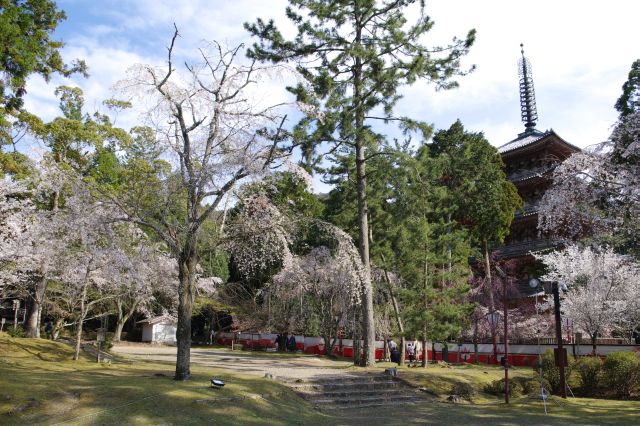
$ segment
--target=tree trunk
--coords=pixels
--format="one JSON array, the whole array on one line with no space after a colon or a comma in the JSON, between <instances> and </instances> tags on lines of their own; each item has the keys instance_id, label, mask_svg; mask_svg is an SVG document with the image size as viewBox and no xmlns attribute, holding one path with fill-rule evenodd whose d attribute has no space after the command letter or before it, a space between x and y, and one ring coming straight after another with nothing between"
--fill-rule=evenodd
<instances>
[{"instance_id":1,"label":"tree trunk","mask_svg":"<svg viewBox=\"0 0 640 426\"><path fill-rule=\"evenodd\" d=\"M178 321L176 334L177 344L177 354L176 363L175 380L188 380L190 377L190 359L191 337L191 322L194 299L194 287L193 289L196 259L194 252L187 246L179 260L179 292Z\"/></svg>"},{"instance_id":2,"label":"tree trunk","mask_svg":"<svg viewBox=\"0 0 640 426\"><path fill-rule=\"evenodd\" d=\"M122 304L123 303L119 300L116 301L117 311L117 321L114 334L113 341L114 342L119 342L121 339L122 330L125 322L123 319L124 315Z\"/></svg>"},{"instance_id":3,"label":"tree trunk","mask_svg":"<svg viewBox=\"0 0 640 426\"><path fill-rule=\"evenodd\" d=\"M381 259L383 263L384 267L384 274L385 280L387 284L392 305L398 328L401 335L401 339L399 364L400 366L404 365L405 358L404 343L405 343L404 328L398 304L395 295L393 285L389 276L387 268L386 260L384 254L381 254Z\"/></svg>"},{"instance_id":4,"label":"tree trunk","mask_svg":"<svg viewBox=\"0 0 640 426\"><path fill-rule=\"evenodd\" d=\"M83 328L83 323L87 313L86 310L86 302L88 282L85 282L83 286L82 296L80 302L80 314L76 323L76 340L75 351L74 355L73 360L78 360L79 358L81 343Z\"/></svg>"},{"instance_id":5,"label":"tree trunk","mask_svg":"<svg viewBox=\"0 0 640 426\"><path fill-rule=\"evenodd\" d=\"M25 325L25 329L27 337L36 338L40 338L40 323L42 308L46 292L47 280L43 277L37 281L32 299L33 301L28 320Z\"/></svg>"},{"instance_id":6,"label":"tree trunk","mask_svg":"<svg viewBox=\"0 0 640 426\"><path fill-rule=\"evenodd\" d=\"M363 314L364 366L375 365L375 333L373 299L373 292L370 274L369 243L368 212L366 193L367 186L365 168L365 141L364 112L362 102L363 95L362 90L362 72L363 66L361 57L356 55L353 69L354 85L355 134L356 168L359 236L359 250L364 269L363 294L364 298ZM361 45L362 27L360 21L360 12L356 2L356 26L355 45Z\"/></svg>"},{"instance_id":7,"label":"tree trunk","mask_svg":"<svg viewBox=\"0 0 640 426\"><path fill-rule=\"evenodd\" d=\"M54 326L53 330L52 337L54 341L57 340L60 334L61 330L63 330L64 326L64 318L58 318L55 323Z\"/></svg>"},{"instance_id":8,"label":"tree trunk","mask_svg":"<svg viewBox=\"0 0 640 426\"><path fill-rule=\"evenodd\" d=\"M428 245L425 245L424 250L424 279L423 283L424 287L424 305L425 313L428 309L428 303L429 269L428 255L429 251ZM422 341L423 349L423 354L422 367L425 368L427 367L427 353L426 349L428 329L428 324L426 319L423 324L423 337Z\"/></svg>"},{"instance_id":9,"label":"tree trunk","mask_svg":"<svg viewBox=\"0 0 640 426\"><path fill-rule=\"evenodd\" d=\"M401 336L399 348L400 355L399 360L399 366L404 366L404 364L406 360L406 355L405 351L406 339L403 333Z\"/></svg>"},{"instance_id":10,"label":"tree trunk","mask_svg":"<svg viewBox=\"0 0 640 426\"><path fill-rule=\"evenodd\" d=\"M448 345L446 341L443 341L442 343L443 347L441 353L442 351L442 361L445 362L449 362L448 351Z\"/></svg>"},{"instance_id":11,"label":"tree trunk","mask_svg":"<svg viewBox=\"0 0 640 426\"><path fill-rule=\"evenodd\" d=\"M422 367L425 368L427 367L428 359L427 342L426 338L423 337L422 341L421 342L422 346L423 356L421 364ZM418 356L417 353L416 356Z\"/></svg>"},{"instance_id":12,"label":"tree trunk","mask_svg":"<svg viewBox=\"0 0 640 426\"><path fill-rule=\"evenodd\" d=\"M452 279L452 250L451 241L447 241L447 247L448 269L448 282L450 283ZM448 219L447 217L448 223L449 233L451 233L451 212L448 213ZM449 204L451 203L449 199Z\"/></svg>"},{"instance_id":13,"label":"tree trunk","mask_svg":"<svg viewBox=\"0 0 640 426\"><path fill-rule=\"evenodd\" d=\"M495 313L495 307L493 293L492 278L491 274L490 261L487 241L485 240L483 243L485 263L485 278L487 281L487 286L489 294L489 313L492 317ZM494 362L497 362L497 346L496 325L490 322L490 329L492 341L493 348Z\"/></svg>"},{"instance_id":14,"label":"tree trunk","mask_svg":"<svg viewBox=\"0 0 640 426\"><path fill-rule=\"evenodd\" d=\"M125 313L123 309L122 304L119 300L117 303L118 310L117 321L115 329L114 336L112 340L114 342L120 342L123 329L125 324L135 311L137 307L138 303L137 301L132 302L131 308Z\"/></svg>"}]
</instances>

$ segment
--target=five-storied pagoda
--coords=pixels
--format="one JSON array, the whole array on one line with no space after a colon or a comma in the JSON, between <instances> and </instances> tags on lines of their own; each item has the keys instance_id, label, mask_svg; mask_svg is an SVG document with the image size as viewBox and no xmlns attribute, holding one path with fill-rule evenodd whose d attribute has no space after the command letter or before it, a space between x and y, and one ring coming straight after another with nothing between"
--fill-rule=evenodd
<instances>
[{"instance_id":1,"label":"five-storied pagoda","mask_svg":"<svg viewBox=\"0 0 640 426\"><path fill-rule=\"evenodd\" d=\"M531 66L522 49L522 57L519 62L521 116L526 128L515 139L497 148L504 162L507 176L516 187L525 204L523 210L517 211L511 226L511 231L500 251L502 258L518 259L520 267L519 277L524 281L534 276L535 260L530 253L552 247L555 243L537 230L539 204L542 197L551 184L553 171L555 167L580 149L564 140L552 130L540 131L536 129L537 113Z\"/></svg>"}]
</instances>

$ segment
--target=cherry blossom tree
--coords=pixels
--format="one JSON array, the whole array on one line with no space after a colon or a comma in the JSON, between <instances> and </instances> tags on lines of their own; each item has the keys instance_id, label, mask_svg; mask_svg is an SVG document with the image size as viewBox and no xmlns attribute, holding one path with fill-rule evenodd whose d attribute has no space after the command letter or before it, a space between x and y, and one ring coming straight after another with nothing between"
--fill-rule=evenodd
<instances>
[{"instance_id":1,"label":"cherry blossom tree","mask_svg":"<svg viewBox=\"0 0 640 426\"><path fill-rule=\"evenodd\" d=\"M576 245L571 245L563 250L535 256L549 268L549 272L541 278L548 281L556 281L567 286L568 290L562 303L562 309L568 318L572 319L576 327L590 336L594 351L596 350L596 338L615 327L627 325L638 318L637 301L639 296L637 292L640 287L640 266L629 257L617 254L610 248L580 247Z\"/></svg>"},{"instance_id":2,"label":"cherry blossom tree","mask_svg":"<svg viewBox=\"0 0 640 426\"><path fill-rule=\"evenodd\" d=\"M0 178L0 260L2 267L0 267L0 292L4 289L9 282L9 278L12 276L11 271L6 271L9 267L7 254L15 249L17 243L27 231L30 223L30 217L35 207L30 198L24 194L28 194L28 190L25 183L14 182Z\"/></svg>"},{"instance_id":3,"label":"cherry blossom tree","mask_svg":"<svg viewBox=\"0 0 640 426\"><path fill-rule=\"evenodd\" d=\"M254 295L274 296L274 302L266 301L267 309L273 311L278 310L278 315L290 328L293 324L302 329L312 316L318 323L320 333L325 340L326 352L330 353L338 324L346 322L349 310L361 303L362 286L365 279L365 271L358 252L350 236L332 224L314 218L302 217L291 218L281 213L264 194L259 193L243 200L241 210L229 226L227 248L237 269L246 277L252 277L257 279ZM306 244L297 244L301 230L311 230L321 243L310 247ZM303 248L295 251L293 246L299 246Z\"/></svg>"},{"instance_id":4,"label":"cherry blossom tree","mask_svg":"<svg viewBox=\"0 0 640 426\"><path fill-rule=\"evenodd\" d=\"M554 184L543 196L539 218L539 228L544 232L576 239L587 236L615 234L627 241L626 245L631 253L638 246L640 227L640 151L640 111L621 117L608 140L580 153L576 153L556 168L554 175Z\"/></svg>"},{"instance_id":5,"label":"cherry blossom tree","mask_svg":"<svg viewBox=\"0 0 640 426\"><path fill-rule=\"evenodd\" d=\"M184 72L179 72L174 65L174 47L179 35L176 28L172 38L165 67L142 65L132 68L128 79L119 83L116 88L122 93L132 96L134 107L143 109L143 120L155 133L156 142L162 157L172 166L172 170L159 172L151 180L137 179L128 182L121 196L115 196L111 199L128 220L149 229L165 242L178 265L178 310L176 380L187 380L190 376L191 320L195 295L202 226L207 220L216 220L214 214L231 194L232 189L250 177L265 173L289 153L284 147L284 134L281 130L284 119L276 106L261 104L255 101L255 88L275 67L258 67L254 61L244 65L239 64L238 56L242 53L242 45L229 49L214 41L200 50L200 62L195 64L186 63Z\"/></svg>"},{"instance_id":6,"label":"cherry blossom tree","mask_svg":"<svg viewBox=\"0 0 640 426\"><path fill-rule=\"evenodd\" d=\"M11 284L17 292L30 300L32 307L25 328L28 337L40 337L39 328L43 304L48 282L52 277L55 266L56 255L62 251L62 240L57 232L58 216L59 212L56 207L52 210L36 208L36 204L47 205L46 194L59 191L64 184L65 178L57 167L44 160L39 168L34 168L34 174L30 179L19 184L3 181L6 188L13 188L2 201L5 208L14 213L14 217L8 217L4 224L9 227L4 233L7 237L0 253L0 260L5 264L3 282ZM17 208L15 203L20 203Z\"/></svg>"},{"instance_id":7,"label":"cherry blossom tree","mask_svg":"<svg viewBox=\"0 0 640 426\"><path fill-rule=\"evenodd\" d=\"M170 258L164 251L161 244L154 244L139 230L135 228L121 237L120 245L117 249L123 252L124 256L120 269L114 278L117 283L117 290L113 300L116 316L116 326L113 338L114 342L120 341L124 325L134 313L141 312L150 317L154 308L159 308L166 312L173 311L177 302L177 284L178 280L175 260ZM168 301L169 305L160 303L159 300Z\"/></svg>"}]
</instances>

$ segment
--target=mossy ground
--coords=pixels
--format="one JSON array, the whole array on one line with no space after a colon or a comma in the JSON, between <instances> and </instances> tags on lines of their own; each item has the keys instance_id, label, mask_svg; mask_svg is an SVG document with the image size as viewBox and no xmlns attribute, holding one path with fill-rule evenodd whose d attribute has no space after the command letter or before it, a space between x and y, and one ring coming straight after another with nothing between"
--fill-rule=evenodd
<instances>
[{"instance_id":1,"label":"mossy ground","mask_svg":"<svg viewBox=\"0 0 640 426\"><path fill-rule=\"evenodd\" d=\"M329 424L328 417L317 412L287 388L275 382L254 376L242 375L193 365L191 381L179 382L173 380L173 364L150 362L99 364L87 358L75 362L71 360L73 350L67 345L39 339L13 339L0 333L0 424L140 424ZM212 376L225 380L226 386L220 389L212 389L209 380Z\"/></svg>"},{"instance_id":2,"label":"mossy ground","mask_svg":"<svg viewBox=\"0 0 640 426\"><path fill-rule=\"evenodd\" d=\"M481 392L485 384L503 377L503 370L490 366L439 367L400 369L401 377L414 384L427 388L437 395L434 401L401 407L373 409L353 409L339 413L319 413L290 390L276 382L254 376L194 365L192 380L178 383L172 379L173 367L171 363L144 361L98 364L87 358L75 362L71 360L72 350L68 345L39 339L13 339L0 332L0 424L170 424L434 424L542 424L619 425L640 423L640 401L617 401L579 398L563 400L554 396L548 403L549 414L545 416L542 402L526 396L512 399L512 403L507 407L501 399ZM452 404L444 402L455 382L469 383L478 391L472 403ZM209 379L214 376L225 380L227 384L223 389L211 389ZM512 376L533 374L529 368L510 371ZM392 364L379 364L374 370L380 370Z\"/></svg>"}]
</instances>

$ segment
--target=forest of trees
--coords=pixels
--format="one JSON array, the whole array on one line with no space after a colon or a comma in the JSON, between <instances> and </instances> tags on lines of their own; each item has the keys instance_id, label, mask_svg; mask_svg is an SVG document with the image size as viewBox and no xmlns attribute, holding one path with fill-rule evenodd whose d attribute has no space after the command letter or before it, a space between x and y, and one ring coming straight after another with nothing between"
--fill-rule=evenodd
<instances>
[{"instance_id":1,"label":"forest of trees","mask_svg":"<svg viewBox=\"0 0 640 426\"><path fill-rule=\"evenodd\" d=\"M500 154L481 133L468 131L459 120L444 129L435 129L423 118L396 115L401 89L423 79L440 89L455 89L458 79L474 70L460 64L474 44L475 30L445 46L427 46L422 42L433 24L423 9L417 22L407 22L403 10L424 2L291 0L287 15L299 32L288 41L272 21L259 19L244 26L256 42L250 47L227 47L214 41L199 50L200 60L180 66L173 56L181 40L177 26L169 36L165 67L142 65L130 69L127 79L116 84L114 98L103 101L106 112L89 111L80 88L68 86L54 88L59 101L59 116L48 122L23 106L28 77L88 72L81 59L66 65L60 57L61 42L52 39L56 26L66 16L49 0L27 2L3 2L0 23L14 30L0 35L0 227L0 294L4 300L20 299L30 308L23 330L28 337L40 337L45 312L55 323L55 333L74 334L77 359L86 321L107 316L115 319L114 340L121 340L125 324L143 316L166 314L177 316L176 380L190 377L190 348L194 336L193 317L204 317L208 327L215 327L212 318L221 313L233 316L233 330L291 332L322 336L330 350L339 329L363 343L361 365L375 364L375 340L397 337L438 343L470 336L474 339L496 337L486 318L498 309L504 279L513 285L516 277L494 251L507 237L512 219L523 204L514 185L507 179ZM637 60L616 106L621 116L609 140L599 147L576 154L555 170L555 186L545 195L539 228L564 239L565 251L540 254L548 279L567 283L567 314L591 337L615 330L633 330L639 325L640 110ZM288 105L265 105L254 98L256 86L271 78L274 70L296 75L288 89L298 108L292 124ZM135 126L126 130L113 124L116 113L131 109L143 111ZM31 158L20 149L25 140L38 140L47 150L39 159ZM326 195L312 192L313 179L320 179L332 188ZM601 300L599 312L588 308L592 300ZM580 273L567 266L581 261Z\"/></svg>"}]
</instances>

